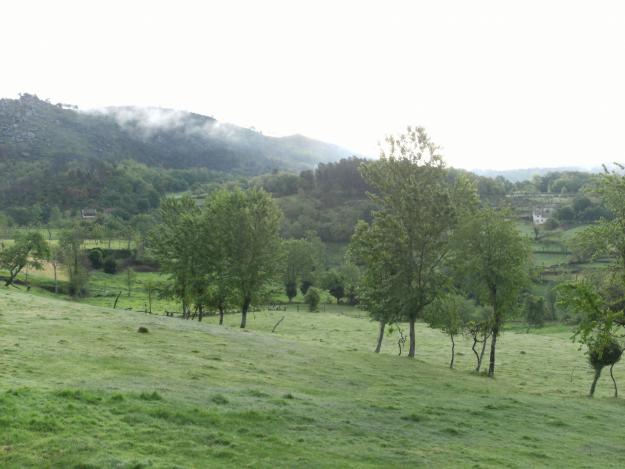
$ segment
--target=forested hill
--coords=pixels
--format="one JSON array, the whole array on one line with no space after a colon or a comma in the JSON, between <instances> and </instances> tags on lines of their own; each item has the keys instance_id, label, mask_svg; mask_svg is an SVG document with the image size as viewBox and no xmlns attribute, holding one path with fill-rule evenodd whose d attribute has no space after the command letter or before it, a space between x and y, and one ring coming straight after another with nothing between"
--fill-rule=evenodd
<instances>
[{"instance_id":1,"label":"forested hill","mask_svg":"<svg viewBox=\"0 0 625 469\"><path fill-rule=\"evenodd\" d=\"M25 205L44 201L62 206L91 204L95 202L115 205L115 200L107 200L106 187L120 182L117 178L129 172L127 166L133 166L133 173L159 173L129 183L135 186L145 183L157 192L182 190L199 178L203 182L218 174L251 176L277 169L303 170L321 162L335 161L352 153L338 146L298 136L279 138L265 136L257 131L220 123L211 117L167 109L111 108L96 112L83 112L65 105L53 104L24 93L18 100L0 99L0 204L7 206Z\"/></svg>"}]
</instances>

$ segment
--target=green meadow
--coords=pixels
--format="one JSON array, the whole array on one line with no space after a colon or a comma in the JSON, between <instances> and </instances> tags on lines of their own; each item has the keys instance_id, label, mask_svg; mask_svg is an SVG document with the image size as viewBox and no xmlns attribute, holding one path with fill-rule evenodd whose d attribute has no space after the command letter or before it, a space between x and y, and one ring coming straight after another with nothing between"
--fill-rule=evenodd
<instances>
[{"instance_id":1,"label":"green meadow","mask_svg":"<svg viewBox=\"0 0 625 469\"><path fill-rule=\"evenodd\" d=\"M613 398L613 387L606 370L593 400L586 397L592 376L583 351L570 341L570 331L564 326L545 327L537 334L512 327L499 339L497 376L494 380L473 374L474 358L468 342L459 340L455 370L448 369L449 345L446 335L420 325L416 360L397 356L397 333L386 336L382 354L372 353L378 327L358 310L343 306L327 306L325 312L310 313L291 305L287 311L259 311L250 315L247 331L238 329L239 315L226 315L226 326L217 326L214 316L200 322L57 300L2 288L0 300L0 466L5 468L44 467L95 468L313 467L623 467L625 463L625 400ZM615 369L616 381L625 382L625 373L619 365ZM270 330L284 316L275 333ZM137 333L142 325L149 333Z\"/></svg>"}]
</instances>

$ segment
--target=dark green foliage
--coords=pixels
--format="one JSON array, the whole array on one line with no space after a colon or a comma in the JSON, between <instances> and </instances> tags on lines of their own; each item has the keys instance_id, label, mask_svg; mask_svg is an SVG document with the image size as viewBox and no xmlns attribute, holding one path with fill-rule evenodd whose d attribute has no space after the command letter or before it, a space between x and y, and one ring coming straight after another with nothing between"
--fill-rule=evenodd
<instances>
[{"instance_id":1,"label":"dark green foliage","mask_svg":"<svg viewBox=\"0 0 625 469\"><path fill-rule=\"evenodd\" d=\"M304 302L309 306L309 311L313 312L318 310L318 306L320 302L321 297L318 289L312 287L308 289L308 290L304 297Z\"/></svg>"},{"instance_id":2,"label":"dark green foliage","mask_svg":"<svg viewBox=\"0 0 625 469\"><path fill-rule=\"evenodd\" d=\"M589 345L589 361L595 372L594 378L590 390L590 397L593 397L598 379L599 379L603 368L610 365L610 373L614 384L615 394L616 398L618 395L617 385L612 372L612 367L621 359L623 351L622 346L613 338L608 338L604 340L597 340Z\"/></svg>"},{"instance_id":3,"label":"dark green foliage","mask_svg":"<svg viewBox=\"0 0 625 469\"><path fill-rule=\"evenodd\" d=\"M43 269L43 263L49 256L50 252L48 244L39 232L34 231L21 234L16 237L13 245L5 247L4 244L0 245L0 269L7 270L9 275L5 279L5 285L8 286L12 284L19 273L26 267L30 267L36 269Z\"/></svg>"},{"instance_id":4,"label":"dark green foliage","mask_svg":"<svg viewBox=\"0 0 625 469\"><path fill-rule=\"evenodd\" d=\"M290 303L294 297L297 296L297 285L295 282L291 281L285 284L285 292L289 300Z\"/></svg>"},{"instance_id":5,"label":"dark green foliage","mask_svg":"<svg viewBox=\"0 0 625 469\"><path fill-rule=\"evenodd\" d=\"M268 172L275 168L305 169L321 162L349 156L349 152L339 147L299 136L280 138L266 137L255 131L227 124L219 124L214 118L188 113L175 113L178 124L156 128L145 125L153 112L165 117L173 115L173 111L162 109L117 108L104 113L85 113L53 105L25 93L19 100L0 99L0 206L15 206L13 216L19 224L30 224L36 215L28 207L41 200L65 208L109 208L122 209L128 213L138 213L158 206L159 197L167 193L188 190L195 184L224 181L226 174L256 175Z\"/></svg>"},{"instance_id":6,"label":"dark green foliage","mask_svg":"<svg viewBox=\"0 0 625 469\"><path fill-rule=\"evenodd\" d=\"M321 284L322 288L326 290L336 299L337 303L340 303L340 301L345 295L345 280L342 274L336 270L332 269L324 274Z\"/></svg>"},{"instance_id":7,"label":"dark green foliage","mask_svg":"<svg viewBox=\"0 0 625 469\"><path fill-rule=\"evenodd\" d=\"M303 295L306 295L309 289L313 284L310 280L303 280L300 287L300 290Z\"/></svg>"},{"instance_id":8,"label":"dark green foliage","mask_svg":"<svg viewBox=\"0 0 625 469\"><path fill-rule=\"evenodd\" d=\"M98 248L96 248L89 251L88 255L92 268L99 269L103 267L104 262L104 258L102 250ZM110 271L106 273L111 273Z\"/></svg>"},{"instance_id":9,"label":"dark green foliage","mask_svg":"<svg viewBox=\"0 0 625 469\"><path fill-rule=\"evenodd\" d=\"M538 327L542 327L544 325L546 313L545 306L545 300L541 297L536 297L532 295L528 295L525 301L524 309L525 311L525 318L528 326Z\"/></svg>"},{"instance_id":10,"label":"dark green foliage","mask_svg":"<svg viewBox=\"0 0 625 469\"><path fill-rule=\"evenodd\" d=\"M516 307L520 293L529 280L530 251L527 239L519 233L508 212L486 208L467 217L461 225L456 234L455 244L456 246L453 266L467 291L473 292L481 304L492 306L490 365L488 373L493 378L495 370L496 341L507 317L509 317Z\"/></svg>"},{"instance_id":11,"label":"dark green foliage","mask_svg":"<svg viewBox=\"0 0 625 469\"><path fill-rule=\"evenodd\" d=\"M622 348L618 342L612 339L607 342L601 342L589 348L589 362L594 369L598 369L615 364L620 360L623 352Z\"/></svg>"},{"instance_id":12,"label":"dark green foliage","mask_svg":"<svg viewBox=\"0 0 625 469\"><path fill-rule=\"evenodd\" d=\"M108 274L115 274L117 271L117 262L114 257L108 257L104 260L103 265L103 271Z\"/></svg>"}]
</instances>

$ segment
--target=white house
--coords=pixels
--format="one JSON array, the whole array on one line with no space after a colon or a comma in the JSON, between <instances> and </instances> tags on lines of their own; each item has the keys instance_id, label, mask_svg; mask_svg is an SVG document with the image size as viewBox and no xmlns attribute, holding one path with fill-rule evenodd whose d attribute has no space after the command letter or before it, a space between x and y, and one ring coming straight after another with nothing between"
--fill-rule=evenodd
<instances>
[{"instance_id":1,"label":"white house","mask_svg":"<svg viewBox=\"0 0 625 469\"><path fill-rule=\"evenodd\" d=\"M534 225L541 225L545 223L551 216L553 212L553 208L540 208L538 209L534 209L532 215Z\"/></svg>"}]
</instances>

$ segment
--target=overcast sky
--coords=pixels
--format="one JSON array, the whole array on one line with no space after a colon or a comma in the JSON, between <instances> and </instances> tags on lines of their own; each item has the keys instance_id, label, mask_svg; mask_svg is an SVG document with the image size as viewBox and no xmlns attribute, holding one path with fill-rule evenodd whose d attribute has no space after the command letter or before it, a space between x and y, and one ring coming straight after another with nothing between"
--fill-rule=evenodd
<instances>
[{"instance_id":1,"label":"overcast sky","mask_svg":"<svg viewBox=\"0 0 625 469\"><path fill-rule=\"evenodd\" d=\"M14 98L20 91L86 108L120 105L160 106L193 111L275 135L298 133L336 143L365 154L378 155L377 145L386 134L403 130L408 125L424 125L452 165L467 168L507 168L568 165L595 165L605 161L625 161L625 2L591 1L334 1L61 1L4 0L0 4L0 96Z\"/></svg>"}]
</instances>

